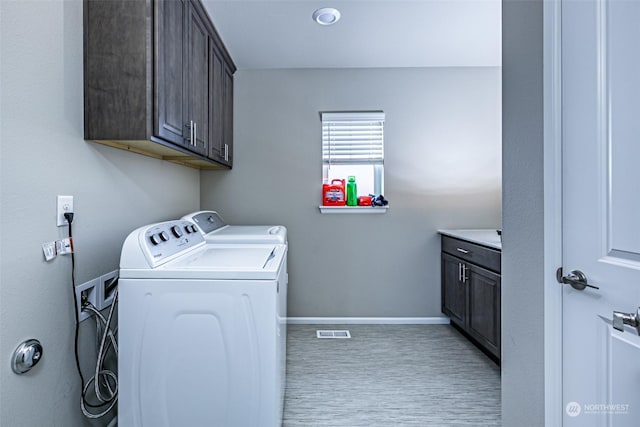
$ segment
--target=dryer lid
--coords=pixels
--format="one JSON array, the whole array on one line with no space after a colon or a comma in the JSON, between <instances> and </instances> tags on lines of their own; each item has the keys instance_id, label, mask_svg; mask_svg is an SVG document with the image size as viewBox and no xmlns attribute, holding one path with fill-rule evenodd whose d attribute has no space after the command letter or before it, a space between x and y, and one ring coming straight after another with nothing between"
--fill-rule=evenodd
<instances>
[{"instance_id":1,"label":"dryer lid","mask_svg":"<svg viewBox=\"0 0 640 427\"><path fill-rule=\"evenodd\" d=\"M262 243L287 244L287 230L285 226L279 225L227 225L216 211L199 211L184 216L183 219L193 221L198 227L207 242L222 243Z\"/></svg>"}]
</instances>

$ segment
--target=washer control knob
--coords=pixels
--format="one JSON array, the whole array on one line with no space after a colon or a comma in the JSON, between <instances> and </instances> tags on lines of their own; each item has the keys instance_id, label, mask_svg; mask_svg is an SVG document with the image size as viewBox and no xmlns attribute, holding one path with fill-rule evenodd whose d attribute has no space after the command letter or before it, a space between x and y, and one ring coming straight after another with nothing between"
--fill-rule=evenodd
<instances>
[{"instance_id":1,"label":"washer control knob","mask_svg":"<svg viewBox=\"0 0 640 427\"><path fill-rule=\"evenodd\" d=\"M171 229L172 232L175 237L178 238L182 236L183 234L179 226L173 226Z\"/></svg>"},{"instance_id":2,"label":"washer control knob","mask_svg":"<svg viewBox=\"0 0 640 427\"><path fill-rule=\"evenodd\" d=\"M161 242L160 237L158 234L155 234L150 236L150 240L153 245L157 245Z\"/></svg>"},{"instance_id":3,"label":"washer control knob","mask_svg":"<svg viewBox=\"0 0 640 427\"><path fill-rule=\"evenodd\" d=\"M197 231L197 229L195 225L191 225L191 229L193 233L196 233Z\"/></svg>"},{"instance_id":4,"label":"washer control knob","mask_svg":"<svg viewBox=\"0 0 640 427\"><path fill-rule=\"evenodd\" d=\"M190 234L192 232L189 225L188 225L184 227L186 232L188 233L186 234Z\"/></svg>"},{"instance_id":5,"label":"washer control knob","mask_svg":"<svg viewBox=\"0 0 640 427\"><path fill-rule=\"evenodd\" d=\"M166 231L162 231L159 235L161 240L165 242L169 240L170 236L169 235Z\"/></svg>"}]
</instances>

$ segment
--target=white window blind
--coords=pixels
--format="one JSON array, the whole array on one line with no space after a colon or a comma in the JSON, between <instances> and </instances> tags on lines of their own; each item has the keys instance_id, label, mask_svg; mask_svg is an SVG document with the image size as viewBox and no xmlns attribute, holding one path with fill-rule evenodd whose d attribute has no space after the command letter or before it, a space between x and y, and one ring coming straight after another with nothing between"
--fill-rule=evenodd
<instances>
[{"instance_id":1,"label":"white window blind","mask_svg":"<svg viewBox=\"0 0 640 427\"><path fill-rule=\"evenodd\" d=\"M322 123L322 137L323 163L328 165L335 164L351 164L382 165L384 161L384 151L383 147L384 137L384 126L385 114L381 112L347 112L343 113L321 113Z\"/></svg>"}]
</instances>

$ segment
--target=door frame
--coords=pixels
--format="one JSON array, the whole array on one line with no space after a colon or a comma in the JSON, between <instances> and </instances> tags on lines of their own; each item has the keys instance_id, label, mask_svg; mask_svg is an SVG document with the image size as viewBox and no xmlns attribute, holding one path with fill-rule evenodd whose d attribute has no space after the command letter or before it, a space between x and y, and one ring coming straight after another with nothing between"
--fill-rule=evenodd
<instances>
[{"instance_id":1,"label":"door frame","mask_svg":"<svg viewBox=\"0 0 640 427\"><path fill-rule=\"evenodd\" d=\"M555 279L556 269L562 265L562 75L561 12L562 0L544 0L543 7L543 64L544 152L544 168L543 172L544 200L544 355L545 426L562 426L563 421L562 346L562 288Z\"/></svg>"}]
</instances>

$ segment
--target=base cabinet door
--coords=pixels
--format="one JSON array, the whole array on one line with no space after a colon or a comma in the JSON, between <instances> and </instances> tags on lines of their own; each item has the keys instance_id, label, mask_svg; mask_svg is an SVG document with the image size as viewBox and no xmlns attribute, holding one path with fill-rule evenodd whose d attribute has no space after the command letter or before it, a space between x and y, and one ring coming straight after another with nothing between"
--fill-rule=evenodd
<instances>
[{"instance_id":1,"label":"base cabinet door","mask_svg":"<svg viewBox=\"0 0 640 427\"><path fill-rule=\"evenodd\" d=\"M447 254L442 254L442 311L450 317L451 321L456 323L460 326L464 326L466 322L467 300L465 283L461 279L461 260Z\"/></svg>"},{"instance_id":2,"label":"base cabinet door","mask_svg":"<svg viewBox=\"0 0 640 427\"><path fill-rule=\"evenodd\" d=\"M501 280L499 275L490 271L474 265L466 264L466 278L468 282L468 290L467 331L488 350L497 357L500 357L500 290Z\"/></svg>"}]
</instances>

